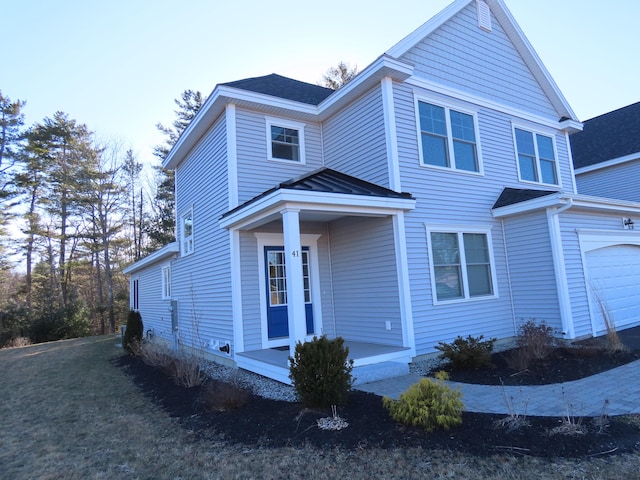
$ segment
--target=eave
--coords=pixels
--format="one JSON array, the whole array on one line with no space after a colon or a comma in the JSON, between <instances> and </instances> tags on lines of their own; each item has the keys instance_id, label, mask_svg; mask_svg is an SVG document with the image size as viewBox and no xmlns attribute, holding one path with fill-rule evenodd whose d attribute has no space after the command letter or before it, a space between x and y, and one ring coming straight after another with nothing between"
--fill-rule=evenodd
<instances>
[{"instance_id":1,"label":"eave","mask_svg":"<svg viewBox=\"0 0 640 480\"><path fill-rule=\"evenodd\" d=\"M172 242L144 258L130 265L122 270L122 273L129 275L129 274L133 274L155 263L171 258L179 252L179 246L178 242Z\"/></svg>"}]
</instances>

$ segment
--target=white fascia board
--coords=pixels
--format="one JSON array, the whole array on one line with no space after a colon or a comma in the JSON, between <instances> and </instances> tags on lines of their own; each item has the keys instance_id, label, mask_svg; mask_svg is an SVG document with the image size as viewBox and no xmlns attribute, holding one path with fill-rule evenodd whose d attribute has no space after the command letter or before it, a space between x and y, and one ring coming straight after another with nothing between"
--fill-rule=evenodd
<instances>
[{"instance_id":1,"label":"white fascia board","mask_svg":"<svg viewBox=\"0 0 640 480\"><path fill-rule=\"evenodd\" d=\"M490 7L492 12L499 21L531 71L541 85L550 100L558 112L560 117L567 117L577 123L580 123L576 115L543 63L535 50L514 18L503 0L485 0Z\"/></svg>"},{"instance_id":2,"label":"white fascia board","mask_svg":"<svg viewBox=\"0 0 640 480\"><path fill-rule=\"evenodd\" d=\"M455 88L431 81L421 77L411 77L404 82L414 87L427 90L459 100L487 108L526 120L541 125L548 127L554 130L564 130L563 123L554 118L544 117L527 112L502 103L490 100ZM415 91L419 96L422 92Z\"/></svg>"},{"instance_id":3,"label":"white fascia board","mask_svg":"<svg viewBox=\"0 0 640 480\"><path fill-rule=\"evenodd\" d=\"M457 0L448 6L433 17L397 43L386 52L387 55L398 58L405 54L409 50L424 38L429 35L473 1L474 0Z\"/></svg>"},{"instance_id":4,"label":"white fascia board","mask_svg":"<svg viewBox=\"0 0 640 480\"><path fill-rule=\"evenodd\" d=\"M567 195L562 192L559 192L555 194L551 194L541 197L494 209L492 209L492 214L494 218L499 218L524 213L540 209L544 209L554 207L560 207L567 204L569 201Z\"/></svg>"},{"instance_id":5,"label":"white fascia board","mask_svg":"<svg viewBox=\"0 0 640 480\"><path fill-rule=\"evenodd\" d=\"M294 208L304 211L366 215L387 215L392 214L396 211L407 211L415 208L416 200L370 196L356 196L349 194L340 194L324 192L316 192L289 190L278 190L266 196L220 220L220 228L238 228L254 222L258 219L279 212L285 205Z\"/></svg>"},{"instance_id":6,"label":"white fascia board","mask_svg":"<svg viewBox=\"0 0 640 480\"><path fill-rule=\"evenodd\" d=\"M638 202L627 201L602 197L583 195L571 195L573 203L573 208L578 208L596 210L603 212L630 213L640 214L640 203Z\"/></svg>"},{"instance_id":7,"label":"white fascia board","mask_svg":"<svg viewBox=\"0 0 640 480\"><path fill-rule=\"evenodd\" d=\"M413 66L384 55L375 61L344 86L331 95L317 106L273 96L223 85L218 85L180 137L162 164L164 168L175 169L180 162L204 135L219 116L223 114L227 102L263 109L270 109L282 112L292 112L296 116L300 116L321 121L336 111L345 103L379 83L387 75L395 80L403 81L413 73Z\"/></svg>"},{"instance_id":8,"label":"white fascia board","mask_svg":"<svg viewBox=\"0 0 640 480\"><path fill-rule=\"evenodd\" d=\"M131 274L143 269L152 264L169 258L180 251L178 242L172 242L144 258L127 267L122 270L122 274Z\"/></svg>"},{"instance_id":9,"label":"white fascia board","mask_svg":"<svg viewBox=\"0 0 640 480\"><path fill-rule=\"evenodd\" d=\"M586 173L610 167L637 160L640 160L640 152L636 152L631 154L620 157L588 166L575 169L575 174L577 175Z\"/></svg>"}]
</instances>

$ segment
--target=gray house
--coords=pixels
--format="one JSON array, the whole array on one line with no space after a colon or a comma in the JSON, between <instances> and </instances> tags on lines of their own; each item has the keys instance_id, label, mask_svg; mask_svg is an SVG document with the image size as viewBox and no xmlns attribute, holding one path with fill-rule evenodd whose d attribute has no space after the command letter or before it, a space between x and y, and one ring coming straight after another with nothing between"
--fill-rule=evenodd
<instances>
[{"instance_id":1,"label":"gray house","mask_svg":"<svg viewBox=\"0 0 640 480\"><path fill-rule=\"evenodd\" d=\"M619 328L640 324L638 310L610 286L612 261L629 255L640 259L640 232L627 229L619 219L640 217L640 204L580 195L576 189L568 136L583 128L502 0L458 0L388 50L344 87L335 91L272 74L218 85L168 156L164 166L176 172L177 241L124 270L131 276L131 303L155 336L287 383L287 358L297 343L321 334L343 337L355 361L357 378L366 380L369 370L402 373L413 358L433 353L437 343L468 335L509 338L517 333L520 322L533 318L555 327L562 338L571 339L604 333L600 306L606 305Z\"/></svg>"},{"instance_id":2,"label":"gray house","mask_svg":"<svg viewBox=\"0 0 640 480\"><path fill-rule=\"evenodd\" d=\"M572 148L577 187L579 193L616 198L640 203L640 189L637 184L640 179L640 102L630 105L585 121L583 131L571 135L570 139Z\"/></svg>"}]
</instances>

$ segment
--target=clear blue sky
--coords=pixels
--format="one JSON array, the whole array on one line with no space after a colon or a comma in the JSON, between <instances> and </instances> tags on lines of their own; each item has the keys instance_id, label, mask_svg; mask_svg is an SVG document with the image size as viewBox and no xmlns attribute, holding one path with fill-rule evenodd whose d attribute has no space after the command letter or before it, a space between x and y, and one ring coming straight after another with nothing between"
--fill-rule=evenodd
<instances>
[{"instance_id":1,"label":"clear blue sky","mask_svg":"<svg viewBox=\"0 0 640 480\"><path fill-rule=\"evenodd\" d=\"M316 84L328 67L344 61L364 67L451 2L447 0L397 0L377 3L370 0L346 0L332 3L302 0L286 5L260 0L0 0L3 51L0 66L0 90L12 99L26 99L26 121L29 125L60 110L92 129L100 138L117 140L133 150L141 161L153 161L152 147L163 139L154 126L158 121L169 125L175 116L173 100L186 88L209 94L216 84L243 78L276 73ZM636 0L506 0L506 3L581 121L639 100L640 1Z\"/></svg>"}]
</instances>

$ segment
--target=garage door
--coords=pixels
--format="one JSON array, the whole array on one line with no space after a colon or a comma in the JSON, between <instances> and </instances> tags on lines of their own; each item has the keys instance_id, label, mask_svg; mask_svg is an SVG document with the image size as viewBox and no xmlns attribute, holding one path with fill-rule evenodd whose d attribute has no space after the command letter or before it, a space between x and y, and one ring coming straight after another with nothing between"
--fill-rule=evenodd
<instances>
[{"instance_id":1,"label":"garage door","mask_svg":"<svg viewBox=\"0 0 640 480\"><path fill-rule=\"evenodd\" d=\"M617 329L620 329L640 324L640 247L629 245L617 245L586 252L586 259L589 281L592 291L596 333L601 335L606 329L599 303L600 301L608 313L609 318L613 320Z\"/></svg>"}]
</instances>

